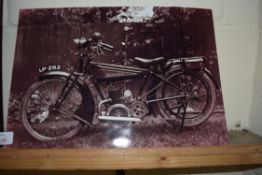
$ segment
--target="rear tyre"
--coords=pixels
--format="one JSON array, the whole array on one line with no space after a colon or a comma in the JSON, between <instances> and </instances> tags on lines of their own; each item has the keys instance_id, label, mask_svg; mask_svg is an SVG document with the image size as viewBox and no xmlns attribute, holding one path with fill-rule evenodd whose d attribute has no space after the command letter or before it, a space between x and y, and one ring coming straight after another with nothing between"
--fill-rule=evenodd
<instances>
[{"instance_id":1,"label":"rear tyre","mask_svg":"<svg viewBox=\"0 0 262 175\"><path fill-rule=\"evenodd\" d=\"M189 127L195 126L200 124L207 120L211 115L215 105L216 101L216 89L214 84L210 77L205 73L200 71L198 72L182 72L182 71L169 76L165 78L176 86L174 87L166 83L165 83L158 88L156 93L157 99L167 98L167 100L160 101L157 103L160 115L166 118L170 119L170 122L178 125L182 124L184 114L184 126ZM178 98L171 98L176 97Z\"/></svg>"}]
</instances>

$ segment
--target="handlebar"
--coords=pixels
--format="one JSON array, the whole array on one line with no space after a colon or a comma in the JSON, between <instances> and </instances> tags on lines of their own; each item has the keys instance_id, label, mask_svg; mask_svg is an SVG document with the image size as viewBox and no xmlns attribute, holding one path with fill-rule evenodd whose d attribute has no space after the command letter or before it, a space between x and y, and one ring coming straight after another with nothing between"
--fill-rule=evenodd
<instances>
[{"instance_id":1,"label":"handlebar","mask_svg":"<svg viewBox=\"0 0 262 175\"><path fill-rule=\"evenodd\" d=\"M90 38L80 37L82 38L78 38L73 40L79 49L83 49L89 47L96 47L100 50L104 50L109 52L113 52L112 51L114 47L112 45L105 43L103 43L101 39L97 40L92 37Z\"/></svg>"},{"instance_id":2,"label":"handlebar","mask_svg":"<svg viewBox=\"0 0 262 175\"><path fill-rule=\"evenodd\" d=\"M111 52L112 52L112 51L114 47L111 45L106 43L100 42L100 47L104 50Z\"/></svg>"}]
</instances>

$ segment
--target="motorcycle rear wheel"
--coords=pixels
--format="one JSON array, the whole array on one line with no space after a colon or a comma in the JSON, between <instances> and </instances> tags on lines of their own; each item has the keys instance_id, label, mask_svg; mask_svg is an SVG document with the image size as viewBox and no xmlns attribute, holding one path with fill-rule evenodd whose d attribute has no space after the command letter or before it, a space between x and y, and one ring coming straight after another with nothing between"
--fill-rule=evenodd
<instances>
[{"instance_id":1,"label":"motorcycle rear wheel","mask_svg":"<svg viewBox=\"0 0 262 175\"><path fill-rule=\"evenodd\" d=\"M69 115L65 115L65 110L67 114L73 114L77 110L80 105L82 101L82 94L81 96L79 85L75 84L71 90L67 97L56 111L52 110L52 105L54 105L62 90L66 82L66 79L56 78L50 78L34 83L28 90L24 96L23 100L22 113L22 118L23 124L27 131L35 138L42 141L48 141L61 140L70 138L74 136L80 132L84 125L81 121L77 120ZM63 112L60 111L63 110Z\"/></svg>"},{"instance_id":2,"label":"motorcycle rear wheel","mask_svg":"<svg viewBox=\"0 0 262 175\"><path fill-rule=\"evenodd\" d=\"M202 72L181 72L183 71L167 76L167 80L176 85L176 87L172 87L172 86L165 83L158 88L156 94L158 98L167 98L177 96L183 96L179 98L164 100L157 103L161 116L168 119L172 123L177 125L181 125L184 117L184 127L192 127L200 124L207 120L211 115L215 106L216 102L216 89L214 84L210 77L206 73Z\"/></svg>"}]
</instances>

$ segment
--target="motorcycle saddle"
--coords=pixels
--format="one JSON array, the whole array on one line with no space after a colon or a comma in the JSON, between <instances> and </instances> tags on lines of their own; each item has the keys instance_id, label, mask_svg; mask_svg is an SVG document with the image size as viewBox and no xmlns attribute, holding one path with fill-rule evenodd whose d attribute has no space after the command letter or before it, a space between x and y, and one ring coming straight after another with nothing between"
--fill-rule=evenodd
<instances>
[{"instance_id":1,"label":"motorcycle saddle","mask_svg":"<svg viewBox=\"0 0 262 175\"><path fill-rule=\"evenodd\" d=\"M148 64L152 64L159 63L167 59L164 57L159 57L151 59L146 59L138 57L136 57L133 59L141 63Z\"/></svg>"}]
</instances>

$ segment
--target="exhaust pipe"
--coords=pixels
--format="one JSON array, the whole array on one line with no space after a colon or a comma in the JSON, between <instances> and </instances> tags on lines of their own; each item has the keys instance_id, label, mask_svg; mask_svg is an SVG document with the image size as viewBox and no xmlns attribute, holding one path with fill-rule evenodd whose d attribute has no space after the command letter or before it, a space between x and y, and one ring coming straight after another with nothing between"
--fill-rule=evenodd
<instances>
[{"instance_id":1,"label":"exhaust pipe","mask_svg":"<svg viewBox=\"0 0 262 175\"><path fill-rule=\"evenodd\" d=\"M103 120L117 121L121 121L134 122L140 122L141 120L140 118L130 117L125 117L111 116L98 116L98 119Z\"/></svg>"}]
</instances>

